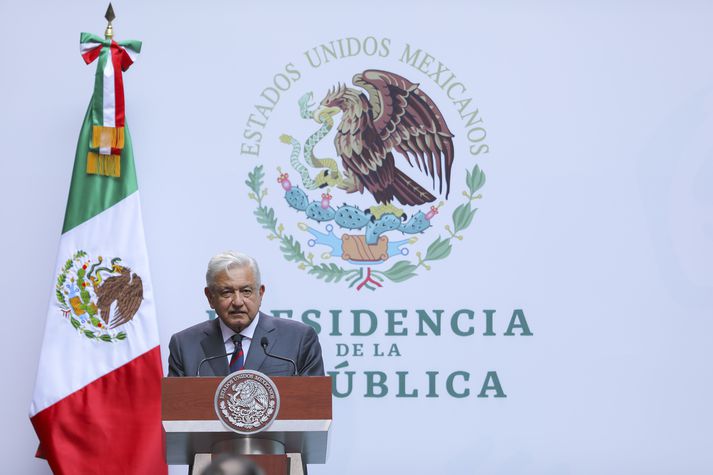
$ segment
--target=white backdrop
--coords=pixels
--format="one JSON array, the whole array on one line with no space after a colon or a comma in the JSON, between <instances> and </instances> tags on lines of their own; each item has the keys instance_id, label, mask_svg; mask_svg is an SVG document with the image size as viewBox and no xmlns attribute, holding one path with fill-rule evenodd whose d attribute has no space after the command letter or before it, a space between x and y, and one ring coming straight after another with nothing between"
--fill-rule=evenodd
<instances>
[{"instance_id":1,"label":"white backdrop","mask_svg":"<svg viewBox=\"0 0 713 475\"><path fill-rule=\"evenodd\" d=\"M708 473L713 472L710 343L713 291L713 64L711 57L713 5L706 2L379 2L115 2L117 37L144 40L142 56L125 76L128 121L132 132L165 362L170 334L207 317L202 289L206 261L213 253L232 247L258 257L267 289L262 309L320 310L326 370L346 361L356 374L353 395L334 399L334 422L328 465L313 468L312 474L413 473ZM296 100L311 89L318 101L330 86L368 68L390 69L420 83L441 109L455 136L454 193L421 244L441 235L459 198L466 169L478 164L488 175L473 223L454 244L450 255L412 279L373 291L319 281L283 258L278 246L256 222L244 179L253 166L264 163L269 202L287 224L295 221L275 188L276 165L286 168L289 147L276 141L280 133L296 133L302 140L316 128L297 117ZM49 473L45 462L32 459L37 441L27 417L78 132L92 89L95 65L85 66L77 50L80 31L104 32L102 2L8 2L0 2L0 138L3 178L1 193L5 329L0 350L8 372L1 396L2 424L0 445L7 473ZM425 74L398 60L405 43L429 52L456 73L481 113L490 153L470 156L464 124L445 94ZM304 73L273 110L259 160L240 154L241 135L260 93L290 61ZM386 59L359 55L311 69L303 52L338 38L390 38L392 52ZM379 317L379 329L369 337L349 336L351 309L372 309ZM417 336L416 309L445 310L442 335ZM365 398L364 371L382 371L389 376L389 394L382 398ZM461 308L474 310L474 336L458 337L450 330L450 315ZM407 309L408 336L386 336L385 309ZM507 398L476 398L487 371L496 371ZM522 310L534 336L503 336L514 308ZM471 388L469 397L451 398L444 388L446 374L468 371L470 381L455 380L456 390ZM397 398L396 371L409 371L409 387L420 389L418 398ZM367 357L337 357L337 343L364 343ZM329 309L342 309L343 336L329 335ZM374 343L398 345L401 357L372 357ZM483 309L495 309L494 336L484 336ZM438 398L429 398L426 371L439 371Z\"/></svg>"}]
</instances>

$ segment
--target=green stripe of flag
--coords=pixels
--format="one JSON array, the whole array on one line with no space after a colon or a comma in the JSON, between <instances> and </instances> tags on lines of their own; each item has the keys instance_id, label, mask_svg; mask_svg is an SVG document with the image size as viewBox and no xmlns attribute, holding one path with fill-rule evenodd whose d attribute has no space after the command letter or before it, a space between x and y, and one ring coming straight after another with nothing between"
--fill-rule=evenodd
<instances>
[{"instance_id":1,"label":"green stripe of flag","mask_svg":"<svg viewBox=\"0 0 713 475\"><path fill-rule=\"evenodd\" d=\"M94 91L91 107L92 115L92 122L95 124L104 124L103 109L104 70L107 62L111 57L110 47L104 45L97 60L98 64L96 69Z\"/></svg>"},{"instance_id":2,"label":"green stripe of flag","mask_svg":"<svg viewBox=\"0 0 713 475\"><path fill-rule=\"evenodd\" d=\"M69 195L63 228L63 234L109 208L131 194L138 190L138 186L133 156L131 137L127 126L125 130L124 147L121 154L121 177L111 177L99 175L90 175L86 173L87 161L92 130L90 115L93 105L89 105L80 134L77 147Z\"/></svg>"}]
</instances>

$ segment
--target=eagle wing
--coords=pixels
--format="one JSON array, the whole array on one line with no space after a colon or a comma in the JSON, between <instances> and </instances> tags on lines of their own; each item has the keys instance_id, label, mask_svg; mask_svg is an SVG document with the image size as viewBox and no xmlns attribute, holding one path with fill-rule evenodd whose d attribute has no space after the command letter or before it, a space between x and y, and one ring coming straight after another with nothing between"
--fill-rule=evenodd
<instances>
[{"instance_id":1,"label":"eagle wing","mask_svg":"<svg viewBox=\"0 0 713 475\"><path fill-rule=\"evenodd\" d=\"M97 306L100 311L100 316L105 323L109 324L111 305L123 291L124 285L124 278L120 275L116 275L111 277L104 279L103 283L96 289L97 299Z\"/></svg>"},{"instance_id":2,"label":"eagle wing","mask_svg":"<svg viewBox=\"0 0 713 475\"><path fill-rule=\"evenodd\" d=\"M440 111L433 101L414 83L394 73L378 70L367 70L353 77L353 84L366 90L369 94L373 125L386 151L394 149L403 155L412 167L412 156L417 167L431 177L435 188L435 176L439 181L439 193L442 192L443 178L446 182L446 198L450 190L450 178L454 156L453 135L448 128Z\"/></svg>"},{"instance_id":3,"label":"eagle wing","mask_svg":"<svg viewBox=\"0 0 713 475\"><path fill-rule=\"evenodd\" d=\"M111 323L110 328L114 328L131 320L137 312L143 299L143 285L140 277L135 272L132 276L131 282L126 284L122 291L117 296L117 308Z\"/></svg>"},{"instance_id":4,"label":"eagle wing","mask_svg":"<svg viewBox=\"0 0 713 475\"><path fill-rule=\"evenodd\" d=\"M360 109L355 111L355 116L348 119L348 127L340 131L335 138L335 145L342 158L348 173L352 172L359 176L360 191L365 187L371 192L377 201L390 200L394 194L391 189L394 178L394 161L384 146L375 129L370 124L367 109Z\"/></svg>"},{"instance_id":5,"label":"eagle wing","mask_svg":"<svg viewBox=\"0 0 713 475\"><path fill-rule=\"evenodd\" d=\"M263 407L261 408L267 408L269 403L269 399L267 393L259 392L257 392L255 396L256 401Z\"/></svg>"}]
</instances>

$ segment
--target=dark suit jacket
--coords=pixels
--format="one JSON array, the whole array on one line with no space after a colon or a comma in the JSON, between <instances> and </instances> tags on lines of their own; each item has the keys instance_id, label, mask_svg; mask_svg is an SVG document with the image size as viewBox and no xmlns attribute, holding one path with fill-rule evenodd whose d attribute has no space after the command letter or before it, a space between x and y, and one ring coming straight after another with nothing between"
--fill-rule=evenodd
<instances>
[{"instance_id":1,"label":"dark suit jacket","mask_svg":"<svg viewBox=\"0 0 713 475\"><path fill-rule=\"evenodd\" d=\"M266 356L260 344L262 337L267 337L269 342L267 349L269 353L292 359L297 364L298 375L315 376L323 376L324 372L321 349L316 332L312 327L296 321L274 317L261 313L245 363L245 369L252 369L271 376L289 376L293 374L293 368L290 363ZM168 376L196 376L199 364L203 358L225 354L225 347L218 319L202 322L173 335L169 344L169 369ZM201 376L224 376L229 374L228 357L222 357L205 362L200 369Z\"/></svg>"}]
</instances>

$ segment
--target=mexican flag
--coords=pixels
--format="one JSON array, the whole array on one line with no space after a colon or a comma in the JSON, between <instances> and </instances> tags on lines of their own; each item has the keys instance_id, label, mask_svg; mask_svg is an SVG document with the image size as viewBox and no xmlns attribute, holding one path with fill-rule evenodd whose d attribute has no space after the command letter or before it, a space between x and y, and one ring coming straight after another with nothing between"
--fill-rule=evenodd
<instances>
[{"instance_id":1,"label":"mexican flag","mask_svg":"<svg viewBox=\"0 0 713 475\"><path fill-rule=\"evenodd\" d=\"M97 61L94 92L79 137L45 329L30 417L40 442L38 456L45 457L55 474L166 474L161 419L161 385L162 370L155 308L142 222L139 194L130 135L125 123L123 76L140 51L141 43L137 41L118 42L82 32L81 53L87 64Z\"/></svg>"}]
</instances>

